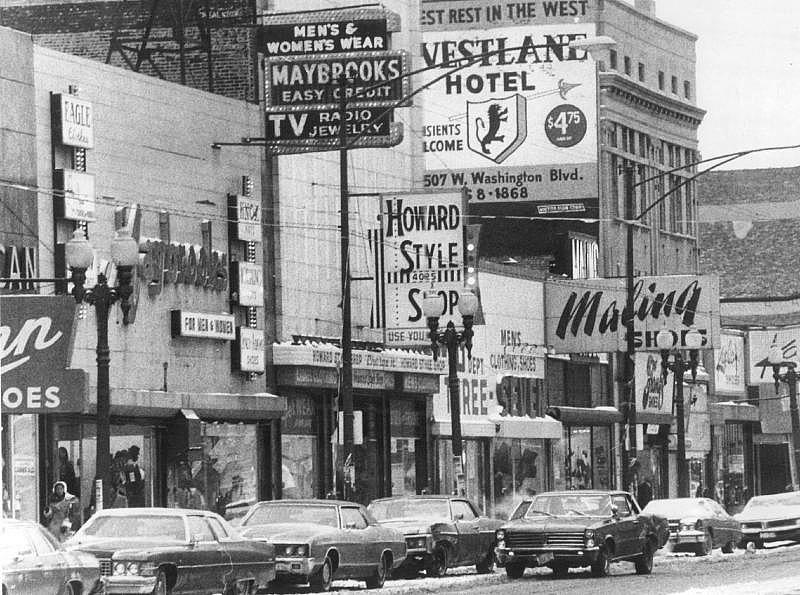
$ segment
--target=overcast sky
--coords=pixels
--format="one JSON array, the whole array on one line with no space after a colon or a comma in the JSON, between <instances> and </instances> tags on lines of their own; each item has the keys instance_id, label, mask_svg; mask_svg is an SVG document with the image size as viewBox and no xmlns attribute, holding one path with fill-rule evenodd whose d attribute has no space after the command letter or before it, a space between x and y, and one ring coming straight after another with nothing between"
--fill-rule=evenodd
<instances>
[{"instance_id":1,"label":"overcast sky","mask_svg":"<svg viewBox=\"0 0 800 595\"><path fill-rule=\"evenodd\" d=\"M699 129L700 148L704 158L744 149L772 146L800 144L800 2L795 0L656 0L656 17L699 35L697 50L697 96L699 106L708 111ZM723 168L782 167L800 165L800 149L771 151L735 160Z\"/></svg>"}]
</instances>

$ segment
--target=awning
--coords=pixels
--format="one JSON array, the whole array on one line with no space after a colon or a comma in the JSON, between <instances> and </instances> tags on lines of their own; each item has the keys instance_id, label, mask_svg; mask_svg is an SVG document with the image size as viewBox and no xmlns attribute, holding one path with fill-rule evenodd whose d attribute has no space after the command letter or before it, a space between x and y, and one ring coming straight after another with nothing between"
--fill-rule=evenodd
<instances>
[{"instance_id":1,"label":"awning","mask_svg":"<svg viewBox=\"0 0 800 595\"><path fill-rule=\"evenodd\" d=\"M730 421L737 422L760 422L759 408L751 404L728 401L728 402L709 403L709 411L711 416L712 422L726 422Z\"/></svg>"},{"instance_id":2,"label":"awning","mask_svg":"<svg viewBox=\"0 0 800 595\"><path fill-rule=\"evenodd\" d=\"M566 425L609 425L623 421L623 416L615 407L596 407L592 408L561 406L554 406L547 409L545 413Z\"/></svg>"},{"instance_id":3,"label":"awning","mask_svg":"<svg viewBox=\"0 0 800 595\"><path fill-rule=\"evenodd\" d=\"M463 438L490 438L496 435L495 424L488 420L461 420L461 432ZM452 431L451 422L435 421L432 425L432 434L435 436L452 436Z\"/></svg>"},{"instance_id":4,"label":"awning","mask_svg":"<svg viewBox=\"0 0 800 595\"><path fill-rule=\"evenodd\" d=\"M496 425L497 437L506 438L551 439L561 439L563 436L563 426L561 422L547 415L544 417L537 417L533 418L526 416L499 416L490 418Z\"/></svg>"},{"instance_id":5,"label":"awning","mask_svg":"<svg viewBox=\"0 0 800 595\"><path fill-rule=\"evenodd\" d=\"M788 434L781 434L764 433L760 434L753 434L753 443L761 445L786 445L790 443Z\"/></svg>"},{"instance_id":6,"label":"awning","mask_svg":"<svg viewBox=\"0 0 800 595\"><path fill-rule=\"evenodd\" d=\"M139 417L172 417L182 410L192 410L201 418L242 421L261 420L279 417L285 414L287 407L286 397L263 392L250 394L168 392L152 390L114 389L111 396L112 407L111 411L112 415ZM96 397L91 393L89 406L92 413L96 410Z\"/></svg>"}]
</instances>

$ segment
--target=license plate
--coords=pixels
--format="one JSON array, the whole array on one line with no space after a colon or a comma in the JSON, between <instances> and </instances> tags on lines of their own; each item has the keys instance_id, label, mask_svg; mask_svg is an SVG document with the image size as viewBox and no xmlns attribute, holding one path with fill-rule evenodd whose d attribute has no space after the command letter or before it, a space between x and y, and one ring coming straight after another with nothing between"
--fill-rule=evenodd
<instances>
[{"instance_id":1,"label":"license plate","mask_svg":"<svg viewBox=\"0 0 800 595\"><path fill-rule=\"evenodd\" d=\"M280 571L287 572L290 570L290 564L286 562L277 562L276 565L276 571Z\"/></svg>"},{"instance_id":2,"label":"license plate","mask_svg":"<svg viewBox=\"0 0 800 595\"><path fill-rule=\"evenodd\" d=\"M761 537L767 539L773 538L777 537L776 533L772 532L763 532L762 534L761 532Z\"/></svg>"},{"instance_id":3,"label":"license plate","mask_svg":"<svg viewBox=\"0 0 800 595\"><path fill-rule=\"evenodd\" d=\"M538 554L537 557L537 561L539 565L543 565L548 563L552 561L554 557L552 553L548 552L546 553Z\"/></svg>"}]
</instances>

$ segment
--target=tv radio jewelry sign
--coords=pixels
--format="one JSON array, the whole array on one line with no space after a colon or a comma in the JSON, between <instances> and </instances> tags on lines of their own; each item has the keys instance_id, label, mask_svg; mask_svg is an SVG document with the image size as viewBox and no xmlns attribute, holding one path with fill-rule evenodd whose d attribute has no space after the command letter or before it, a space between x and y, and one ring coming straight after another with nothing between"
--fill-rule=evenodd
<instances>
[{"instance_id":1,"label":"tv radio jewelry sign","mask_svg":"<svg viewBox=\"0 0 800 595\"><path fill-rule=\"evenodd\" d=\"M425 187L447 189L468 187L470 202L518 202L533 201L563 204L552 213L560 216L569 200L585 211L585 198L597 196L596 72L594 62L586 51L568 48L571 41L596 36L594 23L537 18L531 23L512 22L504 13L491 22L470 20L471 25L462 24L464 14L487 15L491 12L484 2L424 2L423 37L420 66L435 67L420 74L422 84L432 85L423 96L423 148L425 168L424 179L415 181ZM467 60L476 55L484 56L471 65L449 74L459 59ZM571 3L578 9L576 17L590 18L585 11L588 2ZM540 213L549 214L553 208Z\"/></svg>"},{"instance_id":2,"label":"tv radio jewelry sign","mask_svg":"<svg viewBox=\"0 0 800 595\"><path fill-rule=\"evenodd\" d=\"M464 199L462 193L425 193L382 196L381 220L383 243L383 287L386 336L386 345L404 346L429 344L427 322L422 310L423 291L435 288L441 297L442 309L440 323L443 327L451 319L458 327L462 323L457 307L459 296L464 287Z\"/></svg>"},{"instance_id":3,"label":"tv radio jewelry sign","mask_svg":"<svg viewBox=\"0 0 800 595\"><path fill-rule=\"evenodd\" d=\"M562 281L548 281L545 286L546 341L560 353L574 353L624 351L626 347L626 291L624 278L603 278ZM637 351L659 351L656 341L657 334L663 330L669 331L673 339L673 349L687 349L686 336L692 326L702 335L702 350L720 346L719 283L717 276L671 276L639 277L635 280L633 306L635 347Z\"/></svg>"}]
</instances>

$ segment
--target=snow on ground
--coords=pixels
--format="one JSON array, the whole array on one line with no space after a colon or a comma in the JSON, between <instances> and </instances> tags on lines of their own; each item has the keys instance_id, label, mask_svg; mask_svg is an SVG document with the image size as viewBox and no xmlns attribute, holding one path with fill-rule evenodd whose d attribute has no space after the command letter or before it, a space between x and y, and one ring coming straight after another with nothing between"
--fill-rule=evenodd
<instances>
[{"instance_id":1,"label":"snow on ground","mask_svg":"<svg viewBox=\"0 0 800 595\"><path fill-rule=\"evenodd\" d=\"M754 582L744 583L736 583L735 588L737 593L745 593L749 595L791 595L800 594L800 587L797 576L785 578ZM674 595L730 595L732 587L731 584L715 588L697 588L674 593Z\"/></svg>"}]
</instances>

